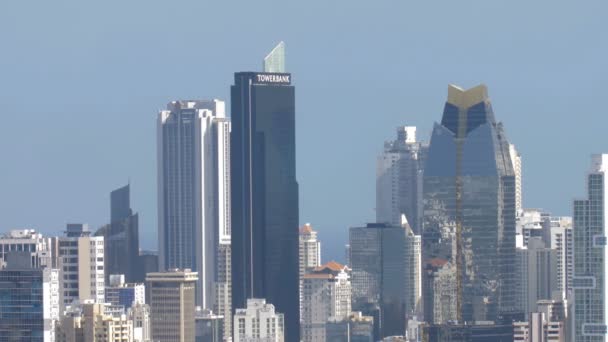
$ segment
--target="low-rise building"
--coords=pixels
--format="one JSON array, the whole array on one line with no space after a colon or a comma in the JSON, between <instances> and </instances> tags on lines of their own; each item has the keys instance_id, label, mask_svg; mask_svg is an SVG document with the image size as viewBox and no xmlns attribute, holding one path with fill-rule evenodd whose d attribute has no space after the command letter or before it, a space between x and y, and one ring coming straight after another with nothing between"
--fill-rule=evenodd
<instances>
[{"instance_id":1,"label":"low-rise building","mask_svg":"<svg viewBox=\"0 0 608 342\"><path fill-rule=\"evenodd\" d=\"M234 317L233 342L284 342L284 314L275 312L274 305L267 303L265 299L252 298L247 300L247 308L236 309Z\"/></svg>"}]
</instances>

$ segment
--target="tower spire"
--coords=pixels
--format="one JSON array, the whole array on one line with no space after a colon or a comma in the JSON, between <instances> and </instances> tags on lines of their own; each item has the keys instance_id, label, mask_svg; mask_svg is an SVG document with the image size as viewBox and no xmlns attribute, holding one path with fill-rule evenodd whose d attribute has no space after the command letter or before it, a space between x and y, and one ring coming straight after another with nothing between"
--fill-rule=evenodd
<instances>
[{"instance_id":1,"label":"tower spire","mask_svg":"<svg viewBox=\"0 0 608 342\"><path fill-rule=\"evenodd\" d=\"M271 51L264 59L264 72L268 72L285 73L285 43L281 40Z\"/></svg>"}]
</instances>

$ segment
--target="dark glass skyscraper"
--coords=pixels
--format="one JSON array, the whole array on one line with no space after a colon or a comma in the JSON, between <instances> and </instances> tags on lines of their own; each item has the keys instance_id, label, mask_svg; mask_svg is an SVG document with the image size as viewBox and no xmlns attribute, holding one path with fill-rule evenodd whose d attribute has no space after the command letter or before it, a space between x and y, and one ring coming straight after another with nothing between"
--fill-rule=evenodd
<instances>
[{"instance_id":1,"label":"dark glass skyscraper","mask_svg":"<svg viewBox=\"0 0 608 342\"><path fill-rule=\"evenodd\" d=\"M469 322L478 321L498 321L515 313L515 176L509 153L509 146L501 124L496 122L488 96L486 87L482 85L466 90L450 85L441 124L435 124L433 131L423 179L423 234L424 312L426 322L440 324L449 321Z\"/></svg>"},{"instance_id":2,"label":"dark glass skyscraper","mask_svg":"<svg viewBox=\"0 0 608 342\"><path fill-rule=\"evenodd\" d=\"M111 192L110 196L111 220L110 224L104 226L97 231L95 235L104 237L105 271L106 284L108 283L110 274L124 274L126 282L143 282L145 275L140 272L138 220L138 214L131 211L130 204L130 185L127 185Z\"/></svg>"},{"instance_id":3,"label":"dark glass skyscraper","mask_svg":"<svg viewBox=\"0 0 608 342\"><path fill-rule=\"evenodd\" d=\"M232 119L231 146L232 204L232 289L233 308L245 308L247 298L264 298L285 316L286 341L299 341L298 220L298 184L296 180L295 121L295 90L291 83L291 75L284 72L284 52L282 42L265 59L265 73L241 72L235 74L235 82L231 89Z\"/></svg>"},{"instance_id":4,"label":"dark glass skyscraper","mask_svg":"<svg viewBox=\"0 0 608 342\"><path fill-rule=\"evenodd\" d=\"M349 241L351 249L352 287L352 306L354 311L360 311L368 315L374 315L379 308L379 314L374 322L375 328L379 334L377 338L406 334L406 321L417 314L417 307L420 297L420 236L415 235L407 222L403 222L401 227L385 223L371 223L363 227L353 227L349 229Z\"/></svg>"},{"instance_id":5,"label":"dark glass skyscraper","mask_svg":"<svg viewBox=\"0 0 608 342\"><path fill-rule=\"evenodd\" d=\"M608 186L606 175L608 171L608 154L592 155L592 163L586 180L587 198L574 200L573 226L574 248L574 275L573 279L574 305L574 314L573 341L580 342L601 342L606 341L608 314L608 286L606 282L606 276L608 272L608 255L607 246L608 220L606 219Z\"/></svg>"}]
</instances>

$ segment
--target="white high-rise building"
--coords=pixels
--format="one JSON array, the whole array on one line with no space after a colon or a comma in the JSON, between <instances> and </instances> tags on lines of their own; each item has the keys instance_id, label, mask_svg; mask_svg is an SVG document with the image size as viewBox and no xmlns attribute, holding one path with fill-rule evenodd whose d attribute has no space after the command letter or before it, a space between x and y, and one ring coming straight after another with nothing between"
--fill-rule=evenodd
<instances>
[{"instance_id":1,"label":"white high-rise building","mask_svg":"<svg viewBox=\"0 0 608 342\"><path fill-rule=\"evenodd\" d=\"M247 308L236 309L234 316L233 342L284 342L284 314L275 312L274 305L266 303L265 299L253 299L247 299Z\"/></svg>"},{"instance_id":2,"label":"white high-rise building","mask_svg":"<svg viewBox=\"0 0 608 342\"><path fill-rule=\"evenodd\" d=\"M410 126L402 126L397 128L397 140L385 142L383 153L377 158L376 181L376 222L397 225L401 224L401 215L405 214L414 232L419 235L420 227L422 183L422 174L426 154L429 146L416 141L416 127Z\"/></svg>"},{"instance_id":3,"label":"white high-rise building","mask_svg":"<svg viewBox=\"0 0 608 342\"><path fill-rule=\"evenodd\" d=\"M224 336L227 340L231 336L232 330L232 303L231 299L232 297L231 290L232 292L231 259L231 247L230 243L220 243L218 250L218 266L215 296L215 304L213 310L219 316L223 316L223 326Z\"/></svg>"},{"instance_id":4,"label":"white high-rise building","mask_svg":"<svg viewBox=\"0 0 608 342\"><path fill-rule=\"evenodd\" d=\"M313 230L312 226L308 223L299 228L299 285L300 307L300 318L303 314L302 309L303 302L302 283L304 275L308 272L315 269L316 267L320 266L321 261L320 250L321 252L320 243L317 238L317 232Z\"/></svg>"},{"instance_id":5,"label":"white high-rise building","mask_svg":"<svg viewBox=\"0 0 608 342\"><path fill-rule=\"evenodd\" d=\"M547 217L543 223L547 234L549 235L550 248L555 250L557 255L557 288L561 293L561 299L568 299L572 283L573 270L574 266L573 253L572 217Z\"/></svg>"},{"instance_id":6,"label":"white high-rise building","mask_svg":"<svg viewBox=\"0 0 608 342\"><path fill-rule=\"evenodd\" d=\"M59 249L58 268L60 272L60 294L62 309L76 301L82 303L88 300L92 300L97 303L104 303L105 299L104 242L103 236L90 236L88 225L84 224L68 224L65 236L58 238Z\"/></svg>"},{"instance_id":7,"label":"white high-rise building","mask_svg":"<svg viewBox=\"0 0 608 342\"><path fill-rule=\"evenodd\" d=\"M515 196L516 212L519 213L523 209L522 196L522 162L520 153L515 148L514 144L509 144L509 152L511 160L515 175Z\"/></svg>"},{"instance_id":8,"label":"white high-rise building","mask_svg":"<svg viewBox=\"0 0 608 342\"><path fill-rule=\"evenodd\" d=\"M550 248L546 248L544 243L540 237L531 237L527 246L517 248L517 273L518 287L517 291L518 295L518 303L520 311L526 314L536 311L538 300L548 300L552 298L553 292L558 290L557 267L557 255L556 250Z\"/></svg>"},{"instance_id":9,"label":"white high-rise building","mask_svg":"<svg viewBox=\"0 0 608 342\"><path fill-rule=\"evenodd\" d=\"M573 229L574 241L574 274L572 282L574 293L574 318L573 341L580 342L602 342L606 341L608 317L608 284L606 284L606 276L608 265L608 248L606 248L608 232L608 221L606 214L608 203L607 199L608 187L606 176L608 169L608 154L593 155L591 167L586 180L587 192L587 198L574 201Z\"/></svg>"},{"instance_id":10,"label":"white high-rise building","mask_svg":"<svg viewBox=\"0 0 608 342\"><path fill-rule=\"evenodd\" d=\"M305 342L318 342L326 341L326 324L329 318L340 319L346 318L351 312L351 286L349 272L350 271L347 267L335 262L330 262L307 273L302 279L302 296L301 333L301 340Z\"/></svg>"},{"instance_id":11,"label":"white high-rise building","mask_svg":"<svg viewBox=\"0 0 608 342\"><path fill-rule=\"evenodd\" d=\"M198 274L196 294L196 305L208 309L215 309L223 314L229 307L224 308L230 301L226 298L230 292L224 293L228 287L225 283L227 278L219 279L219 271L227 269L226 265L218 265L218 260L228 263L230 240L230 160L229 156L230 124L225 115L225 103L219 100L207 101L174 101L168 104L166 110L160 111L158 118L157 143L158 147L158 204L159 264L160 270L181 269L190 269ZM216 296L221 296L222 303L216 302Z\"/></svg>"},{"instance_id":12,"label":"white high-rise building","mask_svg":"<svg viewBox=\"0 0 608 342\"><path fill-rule=\"evenodd\" d=\"M299 228L299 274L301 279L308 271L320 266L321 260L320 251L321 253L320 243L317 238L317 232L313 230L312 226L308 223Z\"/></svg>"}]
</instances>

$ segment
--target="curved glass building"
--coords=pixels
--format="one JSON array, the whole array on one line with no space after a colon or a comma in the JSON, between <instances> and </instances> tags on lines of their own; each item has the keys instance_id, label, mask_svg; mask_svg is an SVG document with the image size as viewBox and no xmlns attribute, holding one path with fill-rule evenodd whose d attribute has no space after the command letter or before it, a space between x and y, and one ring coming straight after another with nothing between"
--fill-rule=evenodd
<instances>
[{"instance_id":1,"label":"curved glass building","mask_svg":"<svg viewBox=\"0 0 608 342\"><path fill-rule=\"evenodd\" d=\"M496 122L488 96L486 86L482 85L466 90L450 85L448 89L448 97L441 122L434 125L423 177L423 232L422 236L424 297L425 320L430 323L492 321L496 322L516 314L515 303L515 176L509 153L509 145L501 123Z\"/></svg>"}]
</instances>

